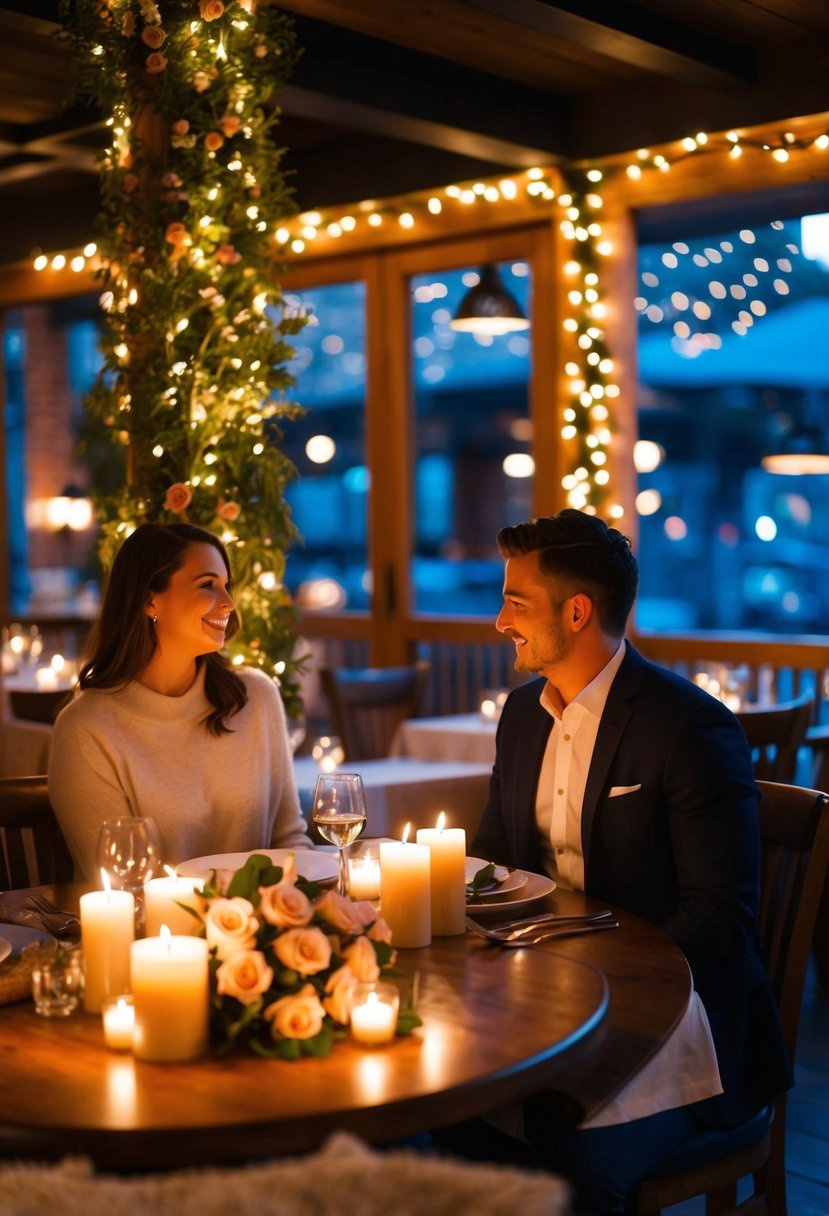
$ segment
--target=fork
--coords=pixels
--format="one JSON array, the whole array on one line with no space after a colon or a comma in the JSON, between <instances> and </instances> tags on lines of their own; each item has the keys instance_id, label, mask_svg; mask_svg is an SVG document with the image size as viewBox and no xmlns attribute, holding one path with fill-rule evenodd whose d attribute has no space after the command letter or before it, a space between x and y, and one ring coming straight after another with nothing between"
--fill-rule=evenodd
<instances>
[{"instance_id":1,"label":"fork","mask_svg":"<svg viewBox=\"0 0 829 1216\"><path fill-rule=\"evenodd\" d=\"M496 931L490 930L466 917L466 926L472 934L500 946L516 948L536 944L559 937L573 936L618 927L617 921L604 917L599 920L559 925L540 926L538 931L530 936L530 930L518 937L504 937Z\"/></svg>"},{"instance_id":2,"label":"fork","mask_svg":"<svg viewBox=\"0 0 829 1216\"><path fill-rule=\"evenodd\" d=\"M75 914L62 910L51 900L40 893L34 893L26 898L29 906L34 910L44 923L53 922L52 927L54 931L59 933L78 928L80 923L78 918Z\"/></svg>"}]
</instances>

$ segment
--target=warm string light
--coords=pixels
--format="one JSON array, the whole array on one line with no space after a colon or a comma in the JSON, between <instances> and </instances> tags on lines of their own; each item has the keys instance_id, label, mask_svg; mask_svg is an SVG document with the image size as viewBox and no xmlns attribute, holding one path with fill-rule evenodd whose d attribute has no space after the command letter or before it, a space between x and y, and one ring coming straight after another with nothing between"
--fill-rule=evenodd
<instances>
[{"instance_id":1,"label":"warm string light","mask_svg":"<svg viewBox=\"0 0 829 1216\"><path fill-rule=\"evenodd\" d=\"M610 491L609 452L612 438L613 404L620 394L604 328L607 306L601 274L602 260L613 252L601 226L602 183L610 177L623 174L638 183L647 173L664 172L690 158L720 153L737 160L747 148L762 153L784 166L795 152L829 150L829 131L805 139L784 131L775 141L736 131L714 136L701 131L680 141L674 152L638 150L627 165L620 161L557 174L566 187L558 196L553 184L554 170L537 167L501 179L452 184L426 194L399 199L367 200L341 214L313 209L281 224L272 232L275 255L312 253L321 234L335 242L370 229L380 233L392 223L409 232L455 209L514 202L521 194L538 206L551 205L561 210L560 231L572 245L572 255L564 266L569 309L562 325L572 341L564 366L570 397L562 412L561 437L574 451L570 468L561 481L569 505L591 512L607 502ZM60 271L68 266L76 272L95 265L96 249L93 244L67 262L67 254L38 255L34 269ZM116 111L109 122L114 136L109 154L114 162L123 164L129 148L129 117ZM134 302L134 289L124 276L116 282L121 295L110 290L100 298L104 310L124 313ZM234 400L244 400L248 389L252 406L261 402L261 385L251 376L234 390ZM199 231L211 231L211 204L215 205L221 187L214 184L206 193ZM204 263L205 253L189 236L182 238L182 255L198 266ZM190 401L191 426L195 429L207 418L210 393L204 401ZM635 306L654 322L662 319L659 307L638 296ZM735 333L745 332L757 314L747 306L734 323ZM685 333L681 320L675 334L680 341L702 342L704 334ZM183 316L168 337L171 347L188 322ZM621 505L611 502L604 512L617 520L625 513ZM172 358L169 376L174 382L186 369ZM253 206L247 217L260 233L265 227ZM216 479L208 472L196 475L193 485L209 484ZM244 163L237 159L226 164L229 172L242 171ZM119 358L129 361L127 346L115 348ZM175 383L167 390L171 406L177 400ZM129 411L128 397L119 403L121 411ZM252 453L263 450L260 442L252 444Z\"/></svg>"}]
</instances>

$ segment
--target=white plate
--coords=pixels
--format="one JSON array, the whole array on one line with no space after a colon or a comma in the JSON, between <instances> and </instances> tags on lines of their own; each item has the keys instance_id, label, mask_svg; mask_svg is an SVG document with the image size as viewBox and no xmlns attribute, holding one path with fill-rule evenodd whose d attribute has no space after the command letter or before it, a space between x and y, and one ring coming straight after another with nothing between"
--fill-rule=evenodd
<instances>
[{"instance_id":1,"label":"white plate","mask_svg":"<svg viewBox=\"0 0 829 1216\"><path fill-rule=\"evenodd\" d=\"M495 866L493 878L496 886L479 893L480 898L487 901L500 898L523 887L527 882L527 874L519 870L510 871L506 866ZM467 856L466 863L466 881L469 885L473 880L476 873L489 863L482 859Z\"/></svg>"},{"instance_id":2,"label":"white plate","mask_svg":"<svg viewBox=\"0 0 829 1216\"><path fill-rule=\"evenodd\" d=\"M336 856L332 856L316 850L262 849L253 849L246 852L231 853L199 857L182 862L175 868L180 875L209 878L211 870L235 871L242 867L250 855L257 853L265 855L276 865L282 865L291 854L295 855L298 873L311 881L321 883L336 880L338 871L338 861Z\"/></svg>"},{"instance_id":3,"label":"white plate","mask_svg":"<svg viewBox=\"0 0 829 1216\"><path fill-rule=\"evenodd\" d=\"M12 950L11 943L4 938L0 938L0 964L10 955Z\"/></svg>"},{"instance_id":4,"label":"white plate","mask_svg":"<svg viewBox=\"0 0 829 1216\"><path fill-rule=\"evenodd\" d=\"M44 942L52 940L51 934L25 926L2 923L2 939L10 948L10 953L13 959L19 957L24 947L36 942ZM7 956L0 954L0 959Z\"/></svg>"},{"instance_id":5,"label":"white plate","mask_svg":"<svg viewBox=\"0 0 829 1216\"><path fill-rule=\"evenodd\" d=\"M508 892L503 899L494 899L490 896L486 902L466 904L467 912L473 912L479 917L487 912L502 917L507 909L510 916L514 910L525 908L555 890L557 884L546 876L524 871L513 871L513 873L522 875L526 881L516 890Z\"/></svg>"}]
</instances>

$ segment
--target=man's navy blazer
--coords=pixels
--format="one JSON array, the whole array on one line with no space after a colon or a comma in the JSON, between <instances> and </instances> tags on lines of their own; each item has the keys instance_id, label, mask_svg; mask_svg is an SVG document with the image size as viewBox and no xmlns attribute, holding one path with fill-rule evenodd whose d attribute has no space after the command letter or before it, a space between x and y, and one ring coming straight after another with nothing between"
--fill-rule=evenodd
<instances>
[{"instance_id":1,"label":"man's navy blazer","mask_svg":"<svg viewBox=\"0 0 829 1216\"><path fill-rule=\"evenodd\" d=\"M586 894L620 907L663 928L684 951L711 1024L725 1094L696 1107L706 1121L722 1126L741 1121L792 1083L776 1009L755 934L759 901L759 833L756 806L759 795L747 743L735 716L716 699L687 680L649 663L630 644L609 693L596 739L583 801L582 832ZM536 786L553 719L538 701L545 681L538 678L514 689L504 707L497 732L497 752L487 801L471 851L478 856L534 872L543 869L535 819ZM631 791L610 797L611 789L622 787Z\"/></svg>"}]
</instances>

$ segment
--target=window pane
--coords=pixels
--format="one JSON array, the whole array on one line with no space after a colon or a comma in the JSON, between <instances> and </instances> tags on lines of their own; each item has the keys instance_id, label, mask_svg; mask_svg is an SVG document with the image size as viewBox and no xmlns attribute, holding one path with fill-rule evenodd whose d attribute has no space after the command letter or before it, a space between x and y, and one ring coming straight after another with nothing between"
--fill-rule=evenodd
<instances>
[{"instance_id":1,"label":"window pane","mask_svg":"<svg viewBox=\"0 0 829 1216\"><path fill-rule=\"evenodd\" d=\"M431 613L493 615L500 609L502 566L494 541L499 527L525 519L531 512L533 475L531 424L528 415L528 384L530 372L530 330L526 328L496 335L456 331L450 324L467 292L478 283L480 270L472 267L415 276L411 279L415 434L414 454L415 528L412 579L415 611ZM531 273L527 262L509 262L497 266L505 290L514 297L525 317L530 317Z\"/></svg>"},{"instance_id":2,"label":"window pane","mask_svg":"<svg viewBox=\"0 0 829 1216\"><path fill-rule=\"evenodd\" d=\"M829 539L824 525L829 507L829 475L783 475L765 470L762 461L809 427L819 432L809 442L825 453L829 411L829 361L826 356L829 305L829 216L760 223L694 238L678 230L672 240L641 247L639 273L639 431L649 446L637 446L642 582L636 622L643 628L759 629L793 633L825 632L829 602Z\"/></svg>"},{"instance_id":3,"label":"window pane","mask_svg":"<svg viewBox=\"0 0 829 1216\"><path fill-rule=\"evenodd\" d=\"M286 494L303 541L289 552L286 580L303 610L365 610L371 603L367 557L367 498L371 481L365 460L365 284L357 282L318 287L286 298L286 307L305 309L310 321L292 341L296 352L288 370L297 378L296 398L309 412L301 419L286 425L282 447L299 470L300 480L291 484Z\"/></svg>"}]
</instances>

